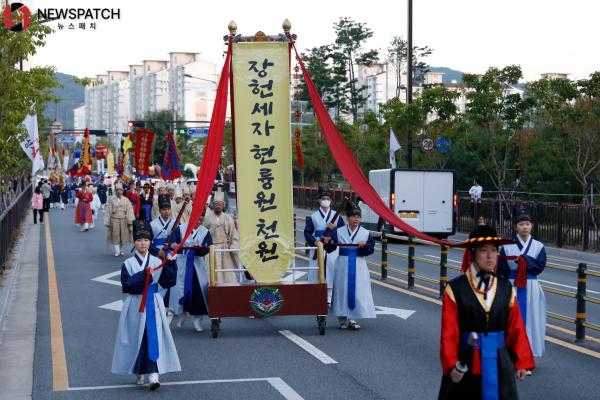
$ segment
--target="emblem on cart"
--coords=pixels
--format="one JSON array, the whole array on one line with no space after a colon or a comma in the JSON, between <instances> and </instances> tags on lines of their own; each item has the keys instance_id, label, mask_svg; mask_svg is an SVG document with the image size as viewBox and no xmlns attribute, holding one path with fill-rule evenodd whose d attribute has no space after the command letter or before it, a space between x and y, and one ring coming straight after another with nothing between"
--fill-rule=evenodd
<instances>
[{"instance_id":1,"label":"emblem on cart","mask_svg":"<svg viewBox=\"0 0 600 400\"><path fill-rule=\"evenodd\" d=\"M279 290L271 287L262 287L254 290L252 293L249 300L252 308L255 312L263 316L270 316L278 312L283 305L284 299Z\"/></svg>"}]
</instances>

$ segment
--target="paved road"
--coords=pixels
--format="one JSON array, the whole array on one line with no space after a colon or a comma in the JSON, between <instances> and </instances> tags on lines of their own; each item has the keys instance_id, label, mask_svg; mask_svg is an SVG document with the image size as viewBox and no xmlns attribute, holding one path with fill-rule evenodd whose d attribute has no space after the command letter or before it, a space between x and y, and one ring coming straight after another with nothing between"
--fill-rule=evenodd
<instances>
[{"instance_id":1,"label":"paved road","mask_svg":"<svg viewBox=\"0 0 600 400\"><path fill-rule=\"evenodd\" d=\"M373 292L377 306L413 311L404 314L405 319L395 315L380 315L374 320L363 321L361 332L340 331L331 317L326 336L319 336L312 317L277 317L258 319L224 318L220 337L214 340L208 332L194 334L189 324L173 331L183 369L181 373L164 375L159 395L163 398L246 399L429 399L436 397L440 378L439 353L440 302L435 299L374 279ZM138 398L146 389L130 386L133 378L111 375L110 367L119 314L109 305L123 298L116 274L124 257L114 258L104 244L105 231L101 226L87 233L80 233L73 223L73 207L65 211L51 210L49 235L41 231L39 287L33 399L79 399ZM565 347L569 342L547 343L547 355L538 361L538 369L531 378L519 384L522 398L564 399L576 394L578 399L597 399L596 385L600 353L585 354ZM51 316L62 329L68 390L52 391L59 377L60 346L56 347L60 337L56 329L50 330ZM49 311L52 266L55 267L61 318ZM285 336L281 332L313 346L310 353ZM52 240L53 258L46 257L48 238Z\"/></svg>"}]
</instances>

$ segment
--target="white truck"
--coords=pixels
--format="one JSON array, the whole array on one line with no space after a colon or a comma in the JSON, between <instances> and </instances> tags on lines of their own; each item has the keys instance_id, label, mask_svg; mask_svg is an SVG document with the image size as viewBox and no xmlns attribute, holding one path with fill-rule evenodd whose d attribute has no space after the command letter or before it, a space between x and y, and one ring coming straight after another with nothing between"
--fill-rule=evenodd
<instances>
[{"instance_id":1,"label":"white truck","mask_svg":"<svg viewBox=\"0 0 600 400\"><path fill-rule=\"evenodd\" d=\"M425 234L439 238L446 238L455 233L455 219L456 200L454 184L454 171L448 170L389 169L382 169L369 171L369 181L380 197L403 221ZM367 229L380 231L384 230L389 233L396 233L401 231L383 220L365 204L361 202L360 206L362 211L362 223Z\"/></svg>"}]
</instances>

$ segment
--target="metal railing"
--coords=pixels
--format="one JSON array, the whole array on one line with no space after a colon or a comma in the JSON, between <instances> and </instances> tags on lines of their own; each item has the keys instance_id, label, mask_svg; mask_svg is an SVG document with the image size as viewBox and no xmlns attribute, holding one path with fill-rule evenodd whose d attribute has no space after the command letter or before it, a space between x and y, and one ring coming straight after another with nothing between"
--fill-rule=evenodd
<instances>
[{"instance_id":1,"label":"metal railing","mask_svg":"<svg viewBox=\"0 0 600 400\"><path fill-rule=\"evenodd\" d=\"M457 231L468 232L479 223L480 216L484 223L491 225L501 234L505 236L511 236L515 233L512 215L513 209L516 204L525 204L529 207L534 224L532 235L546 244L558 247L570 247L600 252L600 206L584 206L580 204L574 204L550 202L529 202L484 198L480 204L475 208L468 197L457 198L456 217L456 223ZM311 209L318 206L318 188L311 186L293 186L293 192L294 204L298 207ZM357 196L352 190L332 189L332 204L340 203L345 195L354 202Z\"/></svg>"},{"instance_id":2,"label":"metal railing","mask_svg":"<svg viewBox=\"0 0 600 400\"><path fill-rule=\"evenodd\" d=\"M415 289L415 287L436 293L438 298L442 298L448 279L448 270L462 271L460 267L448 265L448 247L439 245L435 243L418 239L411 236L407 236L391 234L385 232L369 231L371 235L381 239L381 247L376 247L375 251L381 253L380 262L368 261L368 265L379 268L379 272L371 270L372 274L379 275L381 280L389 279L406 284L406 289ZM577 275L577 292L572 292L540 285L545 292L576 299L576 313L574 318L561 314L549 311L546 314L548 318L570 323L575 325L575 341L580 342L586 341L586 328L600 332L600 325L588 322L586 318L586 307L588 303L600 304L600 298L588 296L586 288L588 277L600 277L600 272L588 269L588 264L580 263L577 268L569 267L548 262L546 268L571 272ZM415 249L417 244L440 247L440 262L416 256ZM417 261L424 264L439 267L439 278L435 279L417 274L415 263ZM389 239L407 241L407 252L394 251L388 248ZM389 255L406 259L406 271L393 267L389 265ZM416 284L417 281L437 285L437 290L429 287ZM405 281L390 275L391 272L406 277ZM294 215L294 221L298 220L302 221L305 218Z\"/></svg>"},{"instance_id":3,"label":"metal railing","mask_svg":"<svg viewBox=\"0 0 600 400\"><path fill-rule=\"evenodd\" d=\"M7 261L16 236L15 232L21 223L26 211L29 207L32 193L32 185L25 178L17 180L8 183L9 189L0 196L0 202L2 206L0 213L0 247L0 275L4 272Z\"/></svg>"}]
</instances>

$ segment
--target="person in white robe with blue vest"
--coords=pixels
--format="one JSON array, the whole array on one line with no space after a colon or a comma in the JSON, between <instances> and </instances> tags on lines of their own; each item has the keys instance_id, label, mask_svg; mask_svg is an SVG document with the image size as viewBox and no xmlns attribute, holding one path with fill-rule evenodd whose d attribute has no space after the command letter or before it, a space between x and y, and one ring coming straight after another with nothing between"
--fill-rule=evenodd
<instances>
[{"instance_id":1,"label":"person in white robe with blue vest","mask_svg":"<svg viewBox=\"0 0 600 400\"><path fill-rule=\"evenodd\" d=\"M171 238L171 233L175 225L175 221L171 216L171 201L168 195L159 195L158 204L160 214L158 218L154 219L150 224L152 236L150 246L150 253L154 256L163 259L173 250L180 241L180 231L176 228ZM167 317L170 324L175 312L169 308L170 300L170 289L162 288L159 293L163 296L165 305L167 308ZM168 247L165 250L165 244ZM170 243L166 243L170 239Z\"/></svg>"},{"instance_id":2,"label":"person in white robe with blue vest","mask_svg":"<svg viewBox=\"0 0 600 400\"><path fill-rule=\"evenodd\" d=\"M121 281L123 293L127 294L121 312L113 356L111 371L116 374L137 375L137 385L143 385L147 375L150 391L160 387L159 374L181 371L178 354L170 331L162 298L158 293L159 289L172 287L176 282L177 266L174 260L169 260L162 268L152 272L148 288L144 311L140 313L140 306L143 301L146 285L147 269L161 265L161 260L151 255L149 251L151 233L149 225L144 221L135 222L134 236L135 254L123 263L121 269Z\"/></svg>"},{"instance_id":3,"label":"person in white robe with blue vest","mask_svg":"<svg viewBox=\"0 0 600 400\"><path fill-rule=\"evenodd\" d=\"M341 215L337 217L337 221L333 221L336 212L330 208L331 204L331 192L329 188L325 187L320 187L318 192L320 208L311 215L306 217L306 222L304 230L304 235L307 246L315 247L317 242L324 234L327 229L331 232L345 225ZM333 284L333 267L338 256L338 248L325 255L325 276L327 281L328 303L331 303ZM317 261L315 255L316 250L311 250L309 254L309 268L317 268ZM310 269L308 272L308 282L314 282L318 281L318 269Z\"/></svg>"},{"instance_id":4,"label":"person in white robe with blue vest","mask_svg":"<svg viewBox=\"0 0 600 400\"><path fill-rule=\"evenodd\" d=\"M376 318L375 307L373 300L370 278L366 257L373 254L375 243L368 230L360 226L361 218L361 209L356 205L349 202L346 207L347 220L348 224L333 231L330 237L324 237L325 249L329 253L339 246L339 255L334 266L333 290L331 311L338 319L341 329L348 329L357 330L361 328L356 319Z\"/></svg>"},{"instance_id":5,"label":"person in white robe with blue vest","mask_svg":"<svg viewBox=\"0 0 600 400\"><path fill-rule=\"evenodd\" d=\"M534 357L540 357L544 354L545 346L546 318L546 300L538 279L539 274L545 269L547 258L544 245L531 236L533 225L529 211L526 207L519 207L516 211L516 234L514 238L515 244L504 246L501 253L498 265L498 275L509 279L515 288L520 309Z\"/></svg>"},{"instance_id":6,"label":"person in white robe with blue vest","mask_svg":"<svg viewBox=\"0 0 600 400\"><path fill-rule=\"evenodd\" d=\"M209 280L207 266L203 257L209 252L209 247L212 243L212 238L207 228L201 225L203 218L199 218L195 227L177 255L178 272L176 286L170 289L169 308L173 310L177 316L176 327L182 327L187 313L193 317L193 329L197 332L203 332L201 323L204 315L208 315L208 290ZM183 237L189 224L181 224L179 228L181 237Z\"/></svg>"}]
</instances>

